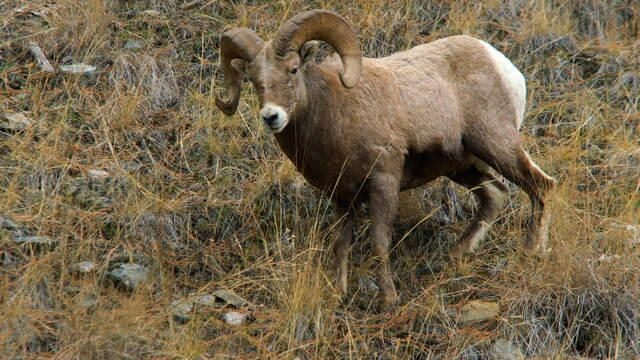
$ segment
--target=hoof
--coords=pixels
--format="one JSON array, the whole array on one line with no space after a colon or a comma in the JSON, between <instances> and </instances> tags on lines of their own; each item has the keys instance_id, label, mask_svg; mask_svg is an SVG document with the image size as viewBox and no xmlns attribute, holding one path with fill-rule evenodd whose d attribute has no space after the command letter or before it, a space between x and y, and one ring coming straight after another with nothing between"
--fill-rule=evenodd
<instances>
[{"instance_id":1,"label":"hoof","mask_svg":"<svg viewBox=\"0 0 640 360\"><path fill-rule=\"evenodd\" d=\"M551 248L547 247L547 241L546 237L535 240L533 237L526 237L523 248L525 253L529 254L544 255L551 253Z\"/></svg>"}]
</instances>

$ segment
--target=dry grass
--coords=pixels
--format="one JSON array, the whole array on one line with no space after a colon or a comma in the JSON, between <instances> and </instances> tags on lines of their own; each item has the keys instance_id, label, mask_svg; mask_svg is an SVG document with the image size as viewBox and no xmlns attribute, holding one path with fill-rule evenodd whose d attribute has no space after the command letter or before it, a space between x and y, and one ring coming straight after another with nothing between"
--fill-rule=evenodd
<instances>
[{"instance_id":1,"label":"dry grass","mask_svg":"<svg viewBox=\"0 0 640 360\"><path fill-rule=\"evenodd\" d=\"M0 213L13 219L25 233L59 240L54 250L26 248L13 243L14 229L0 229L0 359L221 359L232 358L385 359L486 359L495 339L508 339L530 357L561 359L577 356L628 359L640 357L640 192L640 5L633 0L406 1L399 5L393 1L204 1L185 11L177 1L60 0L4 0L0 5L0 112L24 112L34 123L20 131L0 130ZM372 295L365 285L372 272L366 241L367 221L357 224L351 281L351 297L341 306L333 296L327 270L334 218L328 200L305 184L255 118L257 103L251 87L245 88L238 115L227 119L212 103L220 83L217 43L220 32L232 26L248 26L268 38L284 20L302 10L319 7L336 10L356 24L366 56L381 56L448 35L466 33L486 39L514 60L529 80L529 106L523 132L533 158L560 182L554 201L550 255L530 258L518 251L527 205L523 193L514 191L507 207L476 256L454 265L444 256L474 210L473 199L462 189L442 181L413 194L422 204L405 205L409 209L425 209L423 217L397 224L392 262L403 304L388 314L377 314L370 309ZM231 289L257 306L238 310L252 315L253 322L235 328L220 320L227 308L215 307L193 312L191 321L182 324L171 319L170 303L194 294L206 294L221 288ZM104 278L115 259L143 263L151 272L150 280L134 292L121 291ZM42 73L28 51L28 42L37 41L55 67L68 62L84 62L98 67L93 76ZM472 299L499 303L500 317L476 323L456 322L454 311ZM98 270L83 276L72 272L73 263L95 261ZM127 39L142 40L143 49L123 49ZM91 169L108 171L106 179L92 174ZM450 200L457 193L459 207Z\"/></svg>"}]
</instances>

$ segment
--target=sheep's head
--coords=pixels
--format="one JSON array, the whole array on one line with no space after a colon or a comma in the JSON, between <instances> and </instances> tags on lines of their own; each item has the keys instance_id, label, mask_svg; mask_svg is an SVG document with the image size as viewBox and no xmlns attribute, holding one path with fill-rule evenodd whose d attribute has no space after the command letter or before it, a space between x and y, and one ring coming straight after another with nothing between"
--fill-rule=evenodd
<instances>
[{"instance_id":1,"label":"sheep's head","mask_svg":"<svg viewBox=\"0 0 640 360\"><path fill-rule=\"evenodd\" d=\"M216 102L219 109L227 115L235 114L238 104L243 73L248 75L257 91L261 108L260 116L269 130L275 133L282 131L289 122L296 109L304 108L307 102L305 82L306 72L313 61L316 48L315 40L325 41L333 47L340 56L343 64L343 72L338 74L344 87L353 88L359 80L362 59L356 36L348 22L337 14L324 10L313 10L296 15L281 26L273 41L264 42L252 31L246 28L238 28L227 31L222 34L220 43L221 61L230 100L226 102L218 98Z\"/></svg>"}]
</instances>

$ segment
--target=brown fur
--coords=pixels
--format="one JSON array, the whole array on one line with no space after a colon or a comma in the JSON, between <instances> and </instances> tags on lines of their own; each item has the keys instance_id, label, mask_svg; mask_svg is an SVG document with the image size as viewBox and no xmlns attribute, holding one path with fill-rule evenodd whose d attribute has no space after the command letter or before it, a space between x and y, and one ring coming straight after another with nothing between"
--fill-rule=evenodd
<instances>
[{"instance_id":1,"label":"brown fur","mask_svg":"<svg viewBox=\"0 0 640 360\"><path fill-rule=\"evenodd\" d=\"M533 210L530 222L530 236L525 243L527 248L543 246L546 239L547 214L543 199L556 182L536 167L522 148L517 122L517 111L485 47L476 39L466 36L453 36L379 59L363 59L360 82L349 90L342 85L338 76L342 68L339 58L335 56L317 65L303 55L292 52L283 57L276 56L269 41L246 69L258 92L260 104L272 103L285 108L290 117L288 125L275 136L282 149L309 183L331 194L348 218L352 203L370 201L372 222L370 235L374 252L379 261L378 278L383 306L392 305L397 299L388 260L393 223L397 212L398 192L420 186L440 176L446 176L472 190L480 199L480 209L453 252L458 254L472 249L496 217L507 188L488 171L490 166L526 191L531 198ZM346 292L347 260L351 236L346 224L336 244L336 265L339 270L339 288ZM291 69L300 66L300 72L290 75Z\"/></svg>"}]
</instances>

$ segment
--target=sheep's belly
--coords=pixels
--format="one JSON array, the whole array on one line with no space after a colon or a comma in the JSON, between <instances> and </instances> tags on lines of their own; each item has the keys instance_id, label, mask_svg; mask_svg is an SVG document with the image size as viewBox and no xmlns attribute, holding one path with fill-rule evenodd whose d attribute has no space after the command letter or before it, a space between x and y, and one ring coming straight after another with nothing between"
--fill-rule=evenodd
<instances>
[{"instance_id":1,"label":"sheep's belly","mask_svg":"<svg viewBox=\"0 0 640 360\"><path fill-rule=\"evenodd\" d=\"M460 169L465 167L464 162L459 159L452 159L444 154L431 152L424 153L409 153L405 158L405 162L403 172L403 178L401 184L401 191L419 187L441 176L451 175Z\"/></svg>"}]
</instances>

